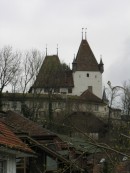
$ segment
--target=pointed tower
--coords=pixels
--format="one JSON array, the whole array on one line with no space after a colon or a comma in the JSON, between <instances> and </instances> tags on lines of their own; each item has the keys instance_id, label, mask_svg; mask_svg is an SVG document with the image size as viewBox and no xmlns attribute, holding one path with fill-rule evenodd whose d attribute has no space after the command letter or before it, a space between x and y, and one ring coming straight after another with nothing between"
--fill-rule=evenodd
<instances>
[{"instance_id":1,"label":"pointed tower","mask_svg":"<svg viewBox=\"0 0 130 173\"><path fill-rule=\"evenodd\" d=\"M102 97L103 103L104 101L107 105L109 102L109 101L106 95L105 88L104 86L104 88Z\"/></svg>"},{"instance_id":2,"label":"pointed tower","mask_svg":"<svg viewBox=\"0 0 130 173\"><path fill-rule=\"evenodd\" d=\"M102 59L101 59L99 64L98 64L96 59L86 39L86 31L85 34L85 40L83 37L83 32L82 34L82 38L77 55L72 64L73 75L74 85L73 91L73 95L77 95L80 96L84 91L88 89L94 94L100 98L102 98L102 74L104 70L103 67Z\"/></svg>"},{"instance_id":3,"label":"pointed tower","mask_svg":"<svg viewBox=\"0 0 130 173\"><path fill-rule=\"evenodd\" d=\"M104 71L104 65L102 61L102 58L100 58L99 69L102 74Z\"/></svg>"}]
</instances>

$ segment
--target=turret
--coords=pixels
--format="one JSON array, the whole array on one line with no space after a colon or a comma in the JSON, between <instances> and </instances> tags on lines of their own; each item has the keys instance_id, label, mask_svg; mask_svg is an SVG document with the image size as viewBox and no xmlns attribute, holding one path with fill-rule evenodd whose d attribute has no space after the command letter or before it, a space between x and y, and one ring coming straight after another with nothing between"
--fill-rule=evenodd
<instances>
[{"instance_id":1,"label":"turret","mask_svg":"<svg viewBox=\"0 0 130 173\"><path fill-rule=\"evenodd\" d=\"M104 65L102 61L102 59L101 57L100 62L98 66L99 66L99 70L102 74L104 71Z\"/></svg>"},{"instance_id":2,"label":"turret","mask_svg":"<svg viewBox=\"0 0 130 173\"><path fill-rule=\"evenodd\" d=\"M105 102L107 105L109 101L106 95L105 88L106 87L104 87L102 99L104 103Z\"/></svg>"},{"instance_id":3,"label":"turret","mask_svg":"<svg viewBox=\"0 0 130 173\"><path fill-rule=\"evenodd\" d=\"M72 64L72 68L73 72L75 72L77 68L77 63L75 58L75 54L74 57Z\"/></svg>"}]
</instances>

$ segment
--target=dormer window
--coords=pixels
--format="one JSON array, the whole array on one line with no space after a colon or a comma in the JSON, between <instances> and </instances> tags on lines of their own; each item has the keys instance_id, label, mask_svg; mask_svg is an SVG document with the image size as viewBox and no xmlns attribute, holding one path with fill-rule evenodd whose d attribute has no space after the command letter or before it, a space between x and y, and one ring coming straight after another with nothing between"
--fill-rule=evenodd
<instances>
[{"instance_id":1,"label":"dormer window","mask_svg":"<svg viewBox=\"0 0 130 173\"><path fill-rule=\"evenodd\" d=\"M86 76L89 77L89 73L88 72Z\"/></svg>"}]
</instances>

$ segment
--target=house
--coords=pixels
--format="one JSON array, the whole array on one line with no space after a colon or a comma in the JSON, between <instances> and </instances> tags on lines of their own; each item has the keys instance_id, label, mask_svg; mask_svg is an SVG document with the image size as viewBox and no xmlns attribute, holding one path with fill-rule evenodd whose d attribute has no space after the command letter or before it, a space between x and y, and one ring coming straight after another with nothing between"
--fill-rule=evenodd
<instances>
[{"instance_id":1,"label":"house","mask_svg":"<svg viewBox=\"0 0 130 173\"><path fill-rule=\"evenodd\" d=\"M22 158L34 157L35 156L35 152L24 143L8 128L3 121L0 121L0 172L3 173L16 173L16 165L19 157ZM25 170L25 167L24 168Z\"/></svg>"},{"instance_id":2,"label":"house","mask_svg":"<svg viewBox=\"0 0 130 173\"><path fill-rule=\"evenodd\" d=\"M102 98L102 74L104 70L104 65L101 58L99 65L90 47L88 42L86 38L81 40L81 43L79 47L77 55L74 59L72 63L72 70L61 63L59 58L58 55L51 55L51 56L46 54L46 56L41 67L39 72L33 85L30 89L29 92L33 92L31 93L37 92L44 93L48 93L49 90L54 93L57 93L71 95L75 95L79 96L85 91L88 89L99 98Z\"/></svg>"},{"instance_id":3,"label":"house","mask_svg":"<svg viewBox=\"0 0 130 173\"><path fill-rule=\"evenodd\" d=\"M45 171L46 172L52 172L65 169L66 166L68 171L70 164L77 169L81 169L74 165L68 158L68 154L69 154L66 143L62 140L55 134L46 129L45 129L34 122L14 112L10 111L8 111L8 112L0 114L0 120L4 122L11 130L12 131L23 141L31 148L30 151L35 151L37 157L33 158L29 158L23 160L24 154L22 158L20 155L17 161L17 173L26 172L37 173ZM26 167L22 168L18 166L21 165L26 165Z\"/></svg>"}]
</instances>

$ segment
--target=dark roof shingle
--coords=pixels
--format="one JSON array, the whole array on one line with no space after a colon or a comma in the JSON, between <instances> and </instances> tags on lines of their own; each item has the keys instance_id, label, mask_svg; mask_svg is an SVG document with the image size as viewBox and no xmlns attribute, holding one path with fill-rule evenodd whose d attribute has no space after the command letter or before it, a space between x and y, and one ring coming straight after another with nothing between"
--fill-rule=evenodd
<instances>
[{"instance_id":1,"label":"dark roof shingle","mask_svg":"<svg viewBox=\"0 0 130 173\"><path fill-rule=\"evenodd\" d=\"M56 55L52 55L50 56L46 56L40 69L35 82L33 86L33 88L51 88L68 87L72 87L74 86L73 81L72 72L71 70L67 70L63 69L58 56Z\"/></svg>"},{"instance_id":2,"label":"dark roof shingle","mask_svg":"<svg viewBox=\"0 0 130 173\"><path fill-rule=\"evenodd\" d=\"M95 57L87 41L88 40L82 40L80 46L75 60L74 63L76 63L76 70L79 71L99 71L99 67Z\"/></svg>"}]
</instances>

